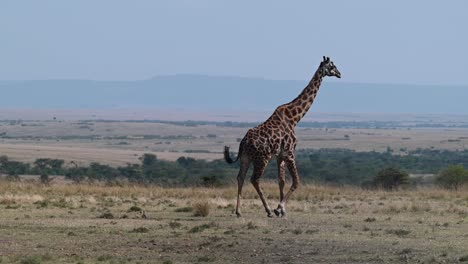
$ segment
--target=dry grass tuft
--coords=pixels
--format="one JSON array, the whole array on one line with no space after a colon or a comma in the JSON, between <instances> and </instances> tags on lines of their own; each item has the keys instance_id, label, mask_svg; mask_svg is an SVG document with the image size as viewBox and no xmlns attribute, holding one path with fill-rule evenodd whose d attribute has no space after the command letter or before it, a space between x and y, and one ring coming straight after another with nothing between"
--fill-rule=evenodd
<instances>
[{"instance_id":1,"label":"dry grass tuft","mask_svg":"<svg viewBox=\"0 0 468 264\"><path fill-rule=\"evenodd\" d=\"M3 205L11 205L16 204L16 201L12 198L4 198L0 200L0 204Z\"/></svg>"},{"instance_id":2,"label":"dry grass tuft","mask_svg":"<svg viewBox=\"0 0 468 264\"><path fill-rule=\"evenodd\" d=\"M149 229L145 227L140 227L136 228L129 232L134 233L148 233L149 231Z\"/></svg>"},{"instance_id":3,"label":"dry grass tuft","mask_svg":"<svg viewBox=\"0 0 468 264\"><path fill-rule=\"evenodd\" d=\"M193 209L193 215L197 217L206 217L209 215L211 206L209 202L207 201L200 201L198 202L197 202L192 205Z\"/></svg>"}]
</instances>

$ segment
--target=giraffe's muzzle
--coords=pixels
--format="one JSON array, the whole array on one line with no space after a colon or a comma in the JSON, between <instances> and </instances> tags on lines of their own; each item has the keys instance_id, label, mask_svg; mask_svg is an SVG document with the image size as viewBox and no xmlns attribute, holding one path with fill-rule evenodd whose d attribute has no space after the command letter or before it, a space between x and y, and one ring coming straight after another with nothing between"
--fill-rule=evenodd
<instances>
[{"instance_id":1,"label":"giraffe's muzzle","mask_svg":"<svg viewBox=\"0 0 468 264\"><path fill-rule=\"evenodd\" d=\"M337 78L341 78L341 73L337 70L335 70L335 75Z\"/></svg>"}]
</instances>

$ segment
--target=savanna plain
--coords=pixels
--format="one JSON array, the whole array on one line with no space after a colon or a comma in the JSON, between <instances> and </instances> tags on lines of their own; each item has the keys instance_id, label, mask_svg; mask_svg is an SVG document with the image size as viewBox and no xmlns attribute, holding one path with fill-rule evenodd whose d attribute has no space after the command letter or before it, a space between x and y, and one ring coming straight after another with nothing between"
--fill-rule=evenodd
<instances>
[{"instance_id":1,"label":"savanna plain","mask_svg":"<svg viewBox=\"0 0 468 264\"><path fill-rule=\"evenodd\" d=\"M0 260L4 263L16 262L23 263L454 263L468 261L467 249L468 241L468 195L466 190L448 191L433 188L396 192L369 191L351 187L329 187L317 185L303 185L288 205L288 215L283 218L267 218L253 188L245 188L243 207L243 217L239 218L233 214L236 191L234 187L222 188L161 188L157 187L88 185L55 184L51 186L42 186L34 182L24 181L20 183L1 182ZM276 183L267 183L265 190L271 203L278 201Z\"/></svg>"},{"instance_id":2,"label":"savanna plain","mask_svg":"<svg viewBox=\"0 0 468 264\"><path fill-rule=\"evenodd\" d=\"M351 186L329 186L318 184L303 184L287 204L287 215L282 218L267 218L253 187L246 183L242 203L243 216L239 218L233 213L237 189L234 185L214 188L192 187L183 188L135 185L127 182L110 183L88 182L76 184L56 175L50 185L40 184L37 177L24 175L19 182L0 179L0 263L451 263L468 262L468 189L444 190L433 186L394 191L368 190ZM0 124L0 152L13 160L31 162L38 158L62 158L69 166L71 161L80 164L95 162L118 166L134 162L144 153L152 153L162 159L175 160L181 156L212 160L221 158L223 145L229 145L236 149L239 139L247 132L247 127L224 127L211 124L192 126L146 122L47 121L5 121ZM468 142L465 128L298 128L299 148L346 148L358 151L385 151L390 147L398 154L412 149L423 148L463 150ZM272 208L278 203L278 187L275 182L263 181L265 193Z\"/></svg>"}]
</instances>

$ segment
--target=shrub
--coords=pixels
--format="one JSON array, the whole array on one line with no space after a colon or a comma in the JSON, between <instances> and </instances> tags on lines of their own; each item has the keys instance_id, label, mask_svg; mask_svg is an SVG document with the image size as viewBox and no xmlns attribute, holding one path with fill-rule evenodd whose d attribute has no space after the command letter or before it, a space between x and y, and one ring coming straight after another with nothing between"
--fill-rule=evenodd
<instances>
[{"instance_id":1,"label":"shrub","mask_svg":"<svg viewBox=\"0 0 468 264\"><path fill-rule=\"evenodd\" d=\"M7 174L7 179L11 181L18 181L19 179L19 174L25 174L29 172L30 168L29 164L21 163L23 162L11 161L7 158L9 157L2 155L4 156L0 156L0 173L3 173Z\"/></svg>"},{"instance_id":2,"label":"shrub","mask_svg":"<svg viewBox=\"0 0 468 264\"><path fill-rule=\"evenodd\" d=\"M183 226L182 225L182 224L176 221L172 221L169 223L169 227L172 229L177 229Z\"/></svg>"},{"instance_id":3,"label":"shrub","mask_svg":"<svg viewBox=\"0 0 468 264\"><path fill-rule=\"evenodd\" d=\"M198 202L193 204L194 216L201 217L205 217L209 215L210 207L210 206L209 202L205 201L201 201L203 202Z\"/></svg>"},{"instance_id":4,"label":"shrub","mask_svg":"<svg viewBox=\"0 0 468 264\"><path fill-rule=\"evenodd\" d=\"M189 207L183 207L175 209L175 212L191 212L193 211L193 207L187 206Z\"/></svg>"},{"instance_id":5,"label":"shrub","mask_svg":"<svg viewBox=\"0 0 468 264\"><path fill-rule=\"evenodd\" d=\"M83 182L86 178L88 172L88 168L84 167L79 167L77 163L73 161L72 161L69 163L75 166L67 169L65 173L64 173L66 178L70 179L75 183L79 183Z\"/></svg>"},{"instance_id":6,"label":"shrub","mask_svg":"<svg viewBox=\"0 0 468 264\"><path fill-rule=\"evenodd\" d=\"M204 224L197 226L194 227L189 230L189 233L195 233L202 232L207 229L214 227L216 227L217 226L215 222L209 222L211 223Z\"/></svg>"},{"instance_id":7,"label":"shrub","mask_svg":"<svg viewBox=\"0 0 468 264\"><path fill-rule=\"evenodd\" d=\"M157 161L157 156L152 154L148 154L146 153L139 159L142 160L142 164L143 168L147 168L155 165Z\"/></svg>"},{"instance_id":8,"label":"shrub","mask_svg":"<svg viewBox=\"0 0 468 264\"><path fill-rule=\"evenodd\" d=\"M459 259L460 262L468 262L468 255L465 255L461 257Z\"/></svg>"},{"instance_id":9,"label":"shrub","mask_svg":"<svg viewBox=\"0 0 468 264\"><path fill-rule=\"evenodd\" d=\"M42 263L42 261L40 257L38 256L31 256L23 258L20 262L22 264L38 264Z\"/></svg>"},{"instance_id":10,"label":"shrub","mask_svg":"<svg viewBox=\"0 0 468 264\"><path fill-rule=\"evenodd\" d=\"M130 207L128 211L129 212L141 212L142 210L141 208L135 205L131 207Z\"/></svg>"},{"instance_id":11,"label":"shrub","mask_svg":"<svg viewBox=\"0 0 468 264\"><path fill-rule=\"evenodd\" d=\"M33 171L36 173L41 174L52 174L56 175L61 174L63 173L63 169L62 167L64 163L64 160L58 159L39 158L35 160L34 165Z\"/></svg>"},{"instance_id":12,"label":"shrub","mask_svg":"<svg viewBox=\"0 0 468 264\"><path fill-rule=\"evenodd\" d=\"M115 218L113 214L109 212L105 212L99 216L98 217L98 218L105 219L113 219Z\"/></svg>"},{"instance_id":13,"label":"shrub","mask_svg":"<svg viewBox=\"0 0 468 264\"><path fill-rule=\"evenodd\" d=\"M376 187L380 187L386 190L398 190L400 186L404 186L409 184L409 176L407 172L398 169L396 168L390 167L382 170L378 172L377 176L374 178L373 185Z\"/></svg>"},{"instance_id":14,"label":"shrub","mask_svg":"<svg viewBox=\"0 0 468 264\"><path fill-rule=\"evenodd\" d=\"M97 260L97 261L101 262L106 261L108 261L112 259L112 256L108 255L102 255L98 257Z\"/></svg>"},{"instance_id":15,"label":"shrub","mask_svg":"<svg viewBox=\"0 0 468 264\"><path fill-rule=\"evenodd\" d=\"M140 228L136 228L131 231L131 233L148 233L149 231L149 229L145 227L138 227Z\"/></svg>"},{"instance_id":16,"label":"shrub","mask_svg":"<svg viewBox=\"0 0 468 264\"><path fill-rule=\"evenodd\" d=\"M219 179L220 178L215 175L203 175L205 176L201 176L201 182L204 187L214 187L222 185Z\"/></svg>"},{"instance_id":17,"label":"shrub","mask_svg":"<svg viewBox=\"0 0 468 264\"><path fill-rule=\"evenodd\" d=\"M198 257L198 262L212 262L213 260L213 259L207 256L201 256L203 257Z\"/></svg>"},{"instance_id":18,"label":"shrub","mask_svg":"<svg viewBox=\"0 0 468 264\"><path fill-rule=\"evenodd\" d=\"M108 180L115 179L118 175L118 170L108 165L104 165L96 162L92 162L94 163L91 163L88 169L88 178L94 180L105 180L110 181Z\"/></svg>"},{"instance_id":19,"label":"shrub","mask_svg":"<svg viewBox=\"0 0 468 264\"><path fill-rule=\"evenodd\" d=\"M247 228L250 229L256 229L259 227L252 222L251 220L247 225Z\"/></svg>"},{"instance_id":20,"label":"shrub","mask_svg":"<svg viewBox=\"0 0 468 264\"><path fill-rule=\"evenodd\" d=\"M388 229L390 230L386 230L387 235L388 234L392 234L396 235L400 237L404 237L410 234L411 232L412 231L401 229Z\"/></svg>"},{"instance_id":21,"label":"shrub","mask_svg":"<svg viewBox=\"0 0 468 264\"><path fill-rule=\"evenodd\" d=\"M452 165L447 168L439 173L439 174L436 178L435 182L440 186L447 189L452 189L456 190L461 186L466 183L468 183L468 170L467 170L461 165Z\"/></svg>"}]
</instances>

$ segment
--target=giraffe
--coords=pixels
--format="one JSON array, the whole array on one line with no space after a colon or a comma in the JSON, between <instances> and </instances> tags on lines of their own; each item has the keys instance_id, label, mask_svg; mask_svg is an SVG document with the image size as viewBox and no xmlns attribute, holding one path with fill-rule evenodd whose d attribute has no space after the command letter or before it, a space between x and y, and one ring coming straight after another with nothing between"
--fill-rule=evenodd
<instances>
[{"instance_id":1,"label":"giraffe","mask_svg":"<svg viewBox=\"0 0 468 264\"><path fill-rule=\"evenodd\" d=\"M280 105L266 121L256 127L249 130L241 141L237 157L234 161L230 156L229 147L225 145L224 154L225 161L230 164L240 161L240 169L237 177L238 187L238 191L236 209L236 216L241 217L240 207L242 190L245 177L251 164L253 165L253 173L251 177L251 182L258 194L262 202L268 217L273 217L272 212L264 196L263 191L259 183L261 178L268 163L273 157L277 159L278 173L278 180L280 195L280 201L277 208L273 210L276 216L281 217L286 216L286 211L285 206L289 198L299 186L299 175L296 167L294 151L297 143L297 140L294 129L310 108L316 96L322 81L325 76L334 76L341 79L341 74L330 58L324 56L311 81L295 99L289 103ZM292 184L288 192L284 195L285 177L285 171L287 168L292 178Z\"/></svg>"}]
</instances>

